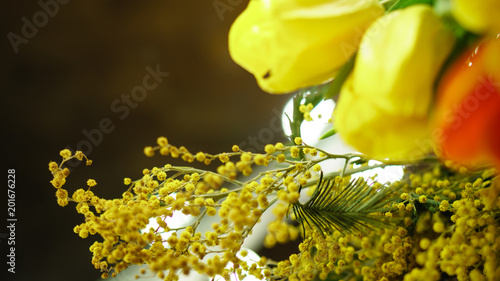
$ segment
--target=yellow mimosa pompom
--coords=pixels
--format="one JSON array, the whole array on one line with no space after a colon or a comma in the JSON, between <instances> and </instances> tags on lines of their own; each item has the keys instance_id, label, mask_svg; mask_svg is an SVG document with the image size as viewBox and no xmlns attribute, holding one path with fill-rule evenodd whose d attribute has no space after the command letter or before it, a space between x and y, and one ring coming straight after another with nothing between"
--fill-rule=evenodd
<instances>
[{"instance_id":1,"label":"yellow mimosa pompom","mask_svg":"<svg viewBox=\"0 0 500 281\"><path fill-rule=\"evenodd\" d=\"M376 0L263 0L252 0L246 9L234 22L229 33L229 51L233 60L254 75L263 90L270 93L287 93L305 87L319 84L333 78L337 71L352 55L356 51L363 33L370 24L384 13L382 5Z\"/></svg>"},{"instance_id":2,"label":"yellow mimosa pompom","mask_svg":"<svg viewBox=\"0 0 500 281\"><path fill-rule=\"evenodd\" d=\"M334 122L341 137L349 144L362 153L374 158L392 158L396 159L407 158L417 158L428 152L431 148L428 133L428 112L432 99L434 82L454 43L453 33L446 29L428 5L414 5L407 8L389 13L372 24L363 37L353 71L342 87L338 104L334 113Z\"/></svg>"}]
</instances>

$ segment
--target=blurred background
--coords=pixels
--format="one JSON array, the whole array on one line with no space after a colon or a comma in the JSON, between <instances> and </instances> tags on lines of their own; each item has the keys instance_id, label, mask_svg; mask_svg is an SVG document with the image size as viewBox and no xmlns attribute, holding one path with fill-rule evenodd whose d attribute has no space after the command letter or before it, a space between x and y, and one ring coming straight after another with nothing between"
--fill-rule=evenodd
<instances>
[{"instance_id":1,"label":"blurred background","mask_svg":"<svg viewBox=\"0 0 500 281\"><path fill-rule=\"evenodd\" d=\"M232 23L249 1L207 0L173 1L82 0L43 0L39 1L3 1L0 79L3 149L2 163L4 179L2 196L2 225L7 222L7 169L16 169L16 183L15 274L8 273L6 262L2 262L1 280L96 280L101 274L90 264L91 254L88 249L94 238L81 239L72 229L83 220L71 203L63 208L57 205L48 168L49 160L60 161L59 151L67 147L84 150L95 163L91 166L80 165L74 168L65 186L71 192L85 186L86 179L93 178L99 183L93 190L99 196L109 198L120 196L124 190L123 177L138 178L143 169L159 165L185 163L164 157L145 158L143 146L155 145L157 136L166 136L173 145L185 145L191 152L217 153L230 150L233 144L243 144L242 148L260 150L265 142L284 141L283 135L276 128L276 119L291 95L268 95L259 89L253 77L231 60L227 48L227 34ZM136 88L144 85L144 78L152 72L160 72L156 80L148 79L151 90L141 93ZM2 259L7 259L6 227L0 229Z\"/></svg>"}]
</instances>

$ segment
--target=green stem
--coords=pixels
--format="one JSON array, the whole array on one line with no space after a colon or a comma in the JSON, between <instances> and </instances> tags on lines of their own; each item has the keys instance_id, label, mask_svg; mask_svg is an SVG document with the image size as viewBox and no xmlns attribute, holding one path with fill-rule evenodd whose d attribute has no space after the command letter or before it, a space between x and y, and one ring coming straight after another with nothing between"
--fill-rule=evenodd
<instances>
[{"instance_id":1,"label":"green stem","mask_svg":"<svg viewBox=\"0 0 500 281\"><path fill-rule=\"evenodd\" d=\"M370 170L377 168L384 168L390 166L408 165L423 161L436 161L440 160L436 157L426 157L416 161L404 160L388 161L373 165L369 166L365 166L358 168L347 170L345 172L339 171L341 172L332 172L325 175L324 178L332 178L338 176L346 176ZM304 187L308 187L314 185L316 185L319 179L315 179L307 182ZM324 159L322 158L319 162L326 160L330 158ZM346 158L345 156L341 158Z\"/></svg>"}]
</instances>

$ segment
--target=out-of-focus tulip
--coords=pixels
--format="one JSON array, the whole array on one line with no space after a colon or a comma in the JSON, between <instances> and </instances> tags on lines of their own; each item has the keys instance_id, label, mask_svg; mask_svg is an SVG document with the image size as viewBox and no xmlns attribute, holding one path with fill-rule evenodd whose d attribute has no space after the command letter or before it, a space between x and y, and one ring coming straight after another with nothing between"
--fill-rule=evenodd
<instances>
[{"instance_id":1,"label":"out-of-focus tulip","mask_svg":"<svg viewBox=\"0 0 500 281\"><path fill-rule=\"evenodd\" d=\"M342 87L339 100L334 113L334 123L341 137L360 152L372 157L380 159L388 158L399 159L418 158L432 149L430 138L428 132L428 112L432 101L435 79L454 44L453 34L445 28L429 6L425 5L416 5L392 12L377 20L366 32L362 40L353 71Z\"/></svg>"},{"instance_id":2,"label":"out-of-focus tulip","mask_svg":"<svg viewBox=\"0 0 500 281\"><path fill-rule=\"evenodd\" d=\"M474 168L480 165L495 163L500 169L500 38L485 41L473 50L469 50L447 71L438 88L438 95L433 118L433 135L443 157L453 160L463 165Z\"/></svg>"},{"instance_id":3,"label":"out-of-focus tulip","mask_svg":"<svg viewBox=\"0 0 500 281\"><path fill-rule=\"evenodd\" d=\"M377 18L383 15L384 11L378 0L252 0L246 9L234 22L229 33L229 51L233 60L254 75L263 90L270 93L288 93L304 87L321 84L333 78L338 70L352 55L356 50L363 34L367 27Z\"/></svg>"},{"instance_id":4,"label":"out-of-focus tulip","mask_svg":"<svg viewBox=\"0 0 500 281\"><path fill-rule=\"evenodd\" d=\"M476 33L486 33L495 34L500 33L500 1L496 0L452 0L451 12L455 19L465 28Z\"/></svg>"}]
</instances>

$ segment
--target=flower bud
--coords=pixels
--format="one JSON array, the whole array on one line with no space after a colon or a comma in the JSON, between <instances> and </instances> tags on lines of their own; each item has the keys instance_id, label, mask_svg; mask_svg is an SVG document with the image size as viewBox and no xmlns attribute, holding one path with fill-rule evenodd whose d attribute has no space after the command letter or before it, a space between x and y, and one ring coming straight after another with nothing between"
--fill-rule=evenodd
<instances>
[{"instance_id":1,"label":"flower bud","mask_svg":"<svg viewBox=\"0 0 500 281\"><path fill-rule=\"evenodd\" d=\"M263 90L270 93L288 93L304 87L320 84L332 79L341 66L354 54L365 30L375 19L383 15L384 10L377 0L311 0L307 1L293 0L253 0L233 24L229 33L229 51L233 60L254 75Z\"/></svg>"},{"instance_id":2,"label":"flower bud","mask_svg":"<svg viewBox=\"0 0 500 281\"><path fill-rule=\"evenodd\" d=\"M432 142L428 134L428 112L431 104L435 79L454 44L453 34L442 24L429 5L414 5L407 8L389 13L375 21L366 32L362 39L353 70L341 89L339 101L334 113L335 126L342 138L360 152L374 158L412 159L420 157L432 149Z\"/></svg>"}]
</instances>

